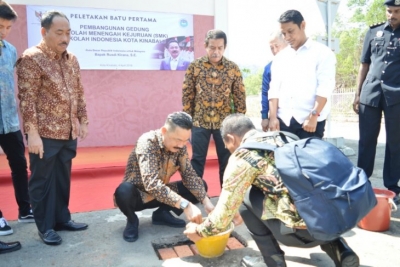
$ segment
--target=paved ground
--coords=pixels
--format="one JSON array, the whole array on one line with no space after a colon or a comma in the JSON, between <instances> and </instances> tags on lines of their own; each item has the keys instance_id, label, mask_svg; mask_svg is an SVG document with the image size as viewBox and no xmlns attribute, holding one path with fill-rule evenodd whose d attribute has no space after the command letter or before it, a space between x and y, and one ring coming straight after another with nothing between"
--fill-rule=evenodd
<instances>
[{"instance_id":1,"label":"paved ground","mask_svg":"<svg viewBox=\"0 0 400 267\"><path fill-rule=\"evenodd\" d=\"M166 240L172 240L182 234L182 229L178 229L160 226L152 226L151 221L151 209L138 214L140 218L140 236L138 242L128 243L122 239L122 234L125 224L125 217L116 209L73 214L73 220L89 223L89 229L81 232L59 232L64 242L59 246L53 247L45 245L41 242L34 224L22 224L14 221L10 221L15 233L10 236L0 237L0 240L7 242L17 240L21 241L23 248L16 252L0 255L0 266L15 267L87 266L116 266L155 267L159 266L170 267L232 267L239 266L240 260L244 255L260 255L244 225L235 228L235 232L248 242L248 247L244 249L227 251L223 256L213 259L205 259L199 256L173 259L163 261L159 260L152 246L152 242L157 242L162 238ZM400 211L393 212L389 231L379 233L363 230L357 227L345 234L346 240L359 256L363 267L388 267L400 265L398 256L400 231ZM289 267L308 266L329 267L334 266L330 259L319 247L308 249L289 248L281 246L286 253L287 262ZM335 123L333 128L340 134L345 137L345 145L357 152L357 130L354 124L339 124ZM371 181L375 187L382 188L382 168L384 152L384 138L381 137L377 153L375 171ZM351 161L356 162L357 156L350 156ZM214 203L219 199L213 198Z\"/></svg>"}]
</instances>

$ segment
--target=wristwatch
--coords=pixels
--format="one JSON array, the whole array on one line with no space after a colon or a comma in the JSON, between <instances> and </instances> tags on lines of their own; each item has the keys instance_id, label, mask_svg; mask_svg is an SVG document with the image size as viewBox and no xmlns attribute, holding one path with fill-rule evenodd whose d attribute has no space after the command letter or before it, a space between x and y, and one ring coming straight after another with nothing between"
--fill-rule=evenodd
<instances>
[{"instance_id":1,"label":"wristwatch","mask_svg":"<svg viewBox=\"0 0 400 267\"><path fill-rule=\"evenodd\" d=\"M180 205L180 209L184 210L185 209L188 207L189 203L190 202L185 199L181 198Z\"/></svg>"},{"instance_id":2,"label":"wristwatch","mask_svg":"<svg viewBox=\"0 0 400 267\"><path fill-rule=\"evenodd\" d=\"M311 110L311 115L314 116L320 116L320 114L315 110Z\"/></svg>"}]
</instances>

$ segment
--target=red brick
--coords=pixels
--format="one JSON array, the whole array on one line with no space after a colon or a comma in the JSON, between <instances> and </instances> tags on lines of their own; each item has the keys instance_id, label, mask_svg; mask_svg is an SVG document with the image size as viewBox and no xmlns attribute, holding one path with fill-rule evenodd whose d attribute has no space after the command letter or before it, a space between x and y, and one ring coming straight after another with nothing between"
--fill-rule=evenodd
<instances>
[{"instance_id":1,"label":"red brick","mask_svg":"<svg viewBox=\"0 0 400 267\"><path fill-rule=\"evenodd\" d=\"M232 250L235 249L240 249L245 247L235 238L234 237L230 237L228 240L227 247Z\"/></svg>"},{"instance_id":2,"label":"red brick","mask_svg":"<svg viewBox=\"0 0 400 267\"><path fill-rule=\"evenodd\" d=\"M179 245L181 246L176 246L173 248L178 256L178 257L182 258L180 257L185 257L192 256L194 255L192 251L189 247L188 245Z\"/></svg>"},{"instance_id":3,"label":"red brick","mask_svg":"<svg viewBox=\"0 0 400 267\"><path fill-rule=\"evenodd\" d=\"M162 249L158 249L158 250L161 260L165 260L178 257L174 250L175 249L169 248L160 248Z\"/></svg>"},{"instance_id":4,"label":"red brick","mask_svg":"<svg viewBox=\"0 0 400 267\"><path fill-rule=\"evenodd\" d=\"M199 253L196 246L194 245L196 244L192 244L189 246L192 251L194 255L199 255Z\"/></svg>"}]
</instances>

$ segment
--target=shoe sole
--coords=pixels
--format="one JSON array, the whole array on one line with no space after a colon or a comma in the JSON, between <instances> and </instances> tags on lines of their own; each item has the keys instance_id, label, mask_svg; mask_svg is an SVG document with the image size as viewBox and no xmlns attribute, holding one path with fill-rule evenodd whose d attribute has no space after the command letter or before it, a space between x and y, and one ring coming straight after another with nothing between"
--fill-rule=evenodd
<instances>
[{"instance_id":1,"label":"shoe sole","mask_svg":"<svg viewBox=\"0 0 400 267\"><path fill-rule=\"evenodd\" d=\"M174 225L168 224L164 222L152 221L152 224L155 225L162 225L171 227L176 228L183 228L187 225L186 224L182 225L183 226L179 225Z\"/></svg>"},{"instance_id":2,"label":"shoe sole","mask_svg":"<svg viewBox=\"0 0 400 267\"><path fill-rule=\"evenodd\" d=\"M4 251L0 251L0 254L11 252L16 251L20 249L21 249L21 245L17 246L6 250Z\"/></svg>"},{"instance_id":3,"label":"shoe sole","mask_svg":"<svg viewBox=\"0 0 400 267\"><path fill-rule=\"evenodd\" d=\"M134 238L129 238L123 237L123 239L127 242L134 242L138 240L138 237Z\"/></svg>"},{"instance_id":4,"label":"shoe sole","mask_svg":"<svg viewBox=\"0 0 400 267\"><path fill-rule=\"evenodd\" d=\"M357 255L355 254L351 254L349 255L344 257L341 263L341 267L358 267L360 266L359 261L359 259Z\"/></svg>"},{"instance_id":5,"label":"shoe sole","mask_svg":"<svg viewBox=\"0 0 400 267\"><path fill-rule=\"evenodd\" d=\"M0 236L4 236L13 234L13 229L9 229L11 230L4 231L0 231Z\"/></svg>"}]
</instances>

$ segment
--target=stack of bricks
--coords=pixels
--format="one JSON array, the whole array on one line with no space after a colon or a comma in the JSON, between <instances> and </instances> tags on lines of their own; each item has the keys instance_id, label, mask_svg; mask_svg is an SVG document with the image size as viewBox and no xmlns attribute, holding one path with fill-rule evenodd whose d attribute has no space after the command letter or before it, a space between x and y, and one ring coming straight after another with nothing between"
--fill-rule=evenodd
<instances>
[{"instance_id":1,"label":"stack of bricks","mask_svg":"<svg viewBox=\"0 0 400 267\"><path fill-rule=\"evenodd\" d=\"M180 258L197 255L199 254L195 245L193 244L189 244L191 245L180 245L172 247L158 249L158 252L161 260L165 260L173 258ZM225 250L231 250L244 248L243 244L238 241L235 237L230 237L228 240L227 245Z\"/></svg>"}]
</instances>

